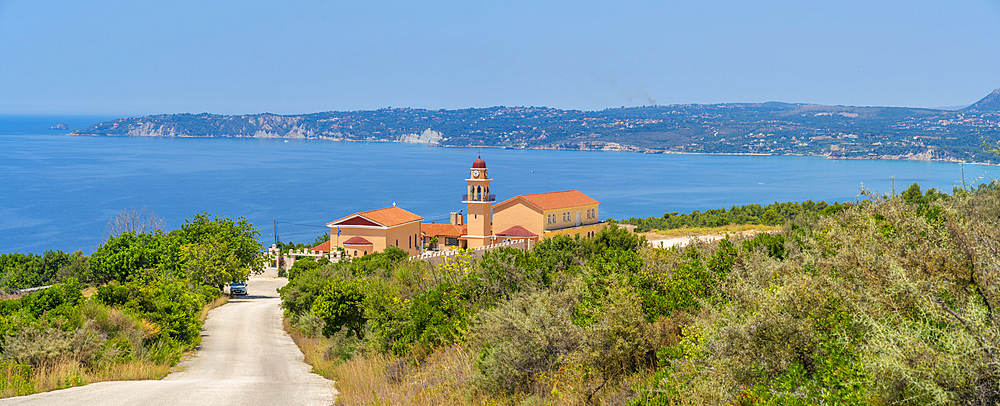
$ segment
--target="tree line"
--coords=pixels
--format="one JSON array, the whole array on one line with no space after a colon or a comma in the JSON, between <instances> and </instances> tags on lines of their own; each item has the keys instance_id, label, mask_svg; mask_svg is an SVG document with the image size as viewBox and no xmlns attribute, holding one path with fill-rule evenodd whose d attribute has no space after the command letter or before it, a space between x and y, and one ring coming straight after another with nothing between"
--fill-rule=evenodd
<instances>
[{"instance_id":1,"label":"tree line","mask_svg":"<svg viewBox=\"0 0 1000 406\"><path fill-rule=\"evenodd\" d=\"M661 217L633 218L619 220L623 224L637 225L636 232L645 232L655 230L665 230L689 227L717 227L729 225L756 225L779 226L803 216L829 216L852 206L856 203L850 202L828 204L826 201L815 202L811 200L800 202L775 202L767 205L753 204L734 206L730 208L710 209L703 212L696 210L686 214L675 212L664 213ZM932 188L924 192L917 183L913 183L910 187L900 194L901 198L912 203L926 203L945 198L947 194ZM962 187L954 187L954 193L962 193Z\"/></svg>"},{"instance_id":2,"label":"tree line","mask_svg":"<svg viewBox=\"0 0 1000 406\"><path fill-rule=\"evenodd\" d=\"M636 225L636 232L673 229L688 227L718 227L728 225L742 225L746 224L757 225L779 226L804 214L815 215L829 215L848 207L854 203L837 203L829 204L825 201L815 202L810 200L802 202L775 202L767 205L753 204L734 206L730 208L710 209L703 212L696 210L686 214L679 214L675 212L664 213L661 217L636 218L622 219L620 223Z\"/></svg>"},{"instance_id":3,"label":"tree line","mask_svg":"<svg viewBox=\"0 0 1000 406\"><path fill-rule=\"evenodd\" d=\"M237 220L201 213L186 220L179 230L119 230L88 256L79 251L69 254L49 250L42 255L13 253L0 255L0 280L9 297L0 304L0 396L12 396L105 380L158 378L165 375L184 353L199 343L203 308L222 296L224 284L240 280L261 269L263 257L258 231L243 218ZM15 290L43 285L54 286L22 295Z\"/></svg>"}]
</instances>

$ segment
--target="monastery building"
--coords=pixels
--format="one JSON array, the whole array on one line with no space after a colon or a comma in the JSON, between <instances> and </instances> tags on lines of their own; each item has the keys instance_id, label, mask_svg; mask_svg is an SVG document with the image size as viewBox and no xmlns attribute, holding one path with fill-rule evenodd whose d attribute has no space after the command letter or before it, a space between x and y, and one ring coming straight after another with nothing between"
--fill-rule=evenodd
<instances>
[{"instance_id":1,"label":"monastery building","mask_svg":"<svg viewBox=\"0 0 1000 406\"><path fill-rule=\"evenodd\" d=\"M562 234L592 237L607 224L599 221L599 202L577 190L518 195L496 204L486 163L479 157L470 168L466 191L461 200L466 204L465 214L452 213L449 224L423 223L423 217L395 206L351 214L329 223L331 240L311 249L313 251L326 253L341 248L347 256L357 257L384 250L390 246L396 246L412 255L418 255L425 250L440 250L458 248L478 248L505 241L526 241L528 247L542 239Z\"/></svg>"}]
</instances>

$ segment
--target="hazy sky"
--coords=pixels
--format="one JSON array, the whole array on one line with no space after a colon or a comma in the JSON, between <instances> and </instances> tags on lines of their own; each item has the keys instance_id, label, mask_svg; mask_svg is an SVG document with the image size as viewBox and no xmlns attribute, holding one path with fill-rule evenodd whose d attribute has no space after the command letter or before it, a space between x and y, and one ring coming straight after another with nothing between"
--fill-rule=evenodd
<instances>
[{"instance_id":1,"label":"hazy sky","mask_svg":"<svg viewBox=\"0 0 1000 406\"><path fill-rule=\"evenodd\" d=\"M888 105L934 107L971 104L1000 85L1000 0L731 1L713 0L627 2L563 1L274 1L0 0L0 113L152 114L156 113L205 112L232 114L268 112L286 114L388 107L455 108L528 105L587 110L650 104L786 101L852 105Z\"/></svg>"}]
</instances>

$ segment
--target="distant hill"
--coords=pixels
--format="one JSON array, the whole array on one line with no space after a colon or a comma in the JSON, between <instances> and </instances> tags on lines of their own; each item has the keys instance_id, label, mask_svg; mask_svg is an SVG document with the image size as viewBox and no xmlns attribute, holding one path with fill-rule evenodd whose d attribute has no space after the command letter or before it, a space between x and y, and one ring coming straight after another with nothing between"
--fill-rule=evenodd
<instances>
[{"instance_id":1,"label":"distant hill","mask_svg":"<svg viewBox=\"0 0 1000 406\"><path fill-rule=\"evenodd\" d=\"M267 113L250 115L180 114L125 118L97 124L73 133L80 135L118 136L274 138L427 143L432 145L546 149L625 151L666 153L816 155L838 158L939 160L977 162L993 162L999 158L983 153L983 139L1000 141L1000 93L1000 89L975 104L958 111L919 108L832 106L775 102L759 103L691 104L608 109L599 111L564 110L542 107L496 107L476 109L434 110L401 108L366 111L328 112L286 116Z\"/></svg>"},{"instance_id":2,"label":"distant hill","mask_svg":"<svg viewBox=\"0 0 1000 406\"><path fill-rule=\"evenodd\" d=\"M962 109L962 111L975 112L1000 112L1000 87L982 99L968 107Z\"/></svg>"}]
</instances>

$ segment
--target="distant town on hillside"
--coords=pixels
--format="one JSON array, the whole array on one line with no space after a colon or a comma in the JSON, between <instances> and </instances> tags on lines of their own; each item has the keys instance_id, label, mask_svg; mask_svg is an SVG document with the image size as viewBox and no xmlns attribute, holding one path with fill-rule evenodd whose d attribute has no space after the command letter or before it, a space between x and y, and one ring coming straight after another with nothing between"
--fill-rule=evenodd
<instances>
[{"instance_id":1,"label":"distant town on hillside","mask_svg":"<svg viewBox=\"0 0 1000 406\"><path fill-rule=\"evenodd\" d=\"M1000 158L984 151L984 144L1000 141L1000 88L978 102L960 110L895 107L856 107L774 102L759 103L690 104L606 109L599 111L564 110L541 107L502 107L444 110L388 108L371 111L328 112L297 115L254 114L250 115L181 114L126 118L100 123L72 133L78 135L176 137L256 137L423 143L442 146L621 151L656 153L756 154L825 156L833 158L933 160L996 163Z\"/></svg>"}]
</instances>

